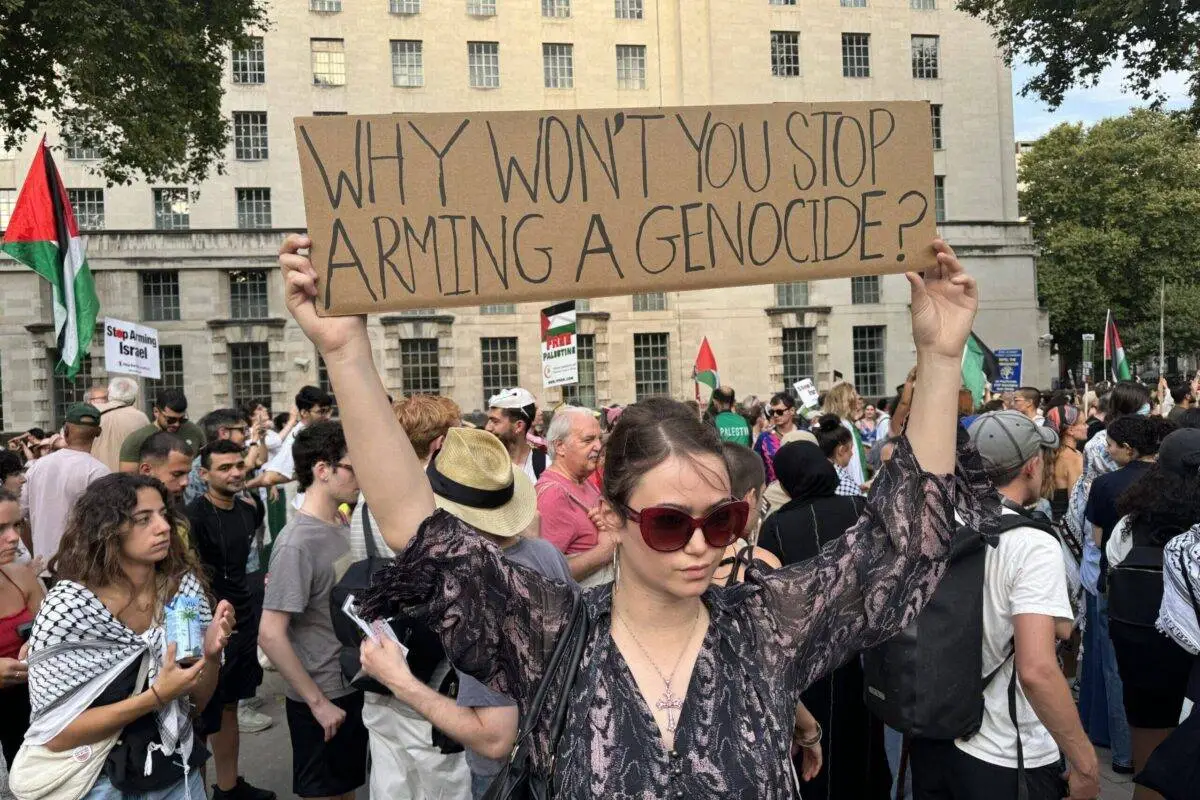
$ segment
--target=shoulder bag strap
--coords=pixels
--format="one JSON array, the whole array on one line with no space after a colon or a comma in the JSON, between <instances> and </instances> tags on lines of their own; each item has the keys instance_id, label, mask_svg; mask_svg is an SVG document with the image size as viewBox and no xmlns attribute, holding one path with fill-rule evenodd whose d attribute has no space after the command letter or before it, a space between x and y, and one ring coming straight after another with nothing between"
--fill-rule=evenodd
<instances>
[{"instance_id":1,"label":"shoulder bag strap","mask_svg":"<svg viewBox=\"0 0 1200 800\"><path fill-rule=\"evenodd\" d=\"M1016 692L1017 684L1017 672L1015 658L1008 688L1008 707L1010 719L1013 726L1016 737L1018 766L1017 773L1017 800L1029 800L1029 791L1026 778L1022 739L1017 719Z\"/></svg>"},{"instance_id":2,"label":"shoulder bag strap","mask_svg":"<svg viewBox=\"0 0 1200 800\"><path fill-rule=\"evenodd\" d=\"M374 535L369 508L365 499L362 504L362 523L364 534L364 543L366 552L369 559L374 559L378 557L378 551L374 539Z\"/></svg>"}]
</instances>

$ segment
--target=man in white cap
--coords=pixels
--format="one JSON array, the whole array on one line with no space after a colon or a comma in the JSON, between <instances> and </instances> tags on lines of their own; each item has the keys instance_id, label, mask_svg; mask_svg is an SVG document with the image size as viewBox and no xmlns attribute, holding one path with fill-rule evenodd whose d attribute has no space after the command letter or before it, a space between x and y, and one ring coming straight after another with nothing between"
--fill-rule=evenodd
<instances>
[{"instance_id":1,"label":"man in white cap","mask_svg":"<svg viewBox=\"0 0 1200 800\"><path fill-rule=\"evenodd\" d=\"M513 464L524 472L531 481L536 482L549 463L546 453L531 447L527 439L537 415L536 400L531 393L519 386L503 391L491 397L488 402L486 430L496 436L506 448Z\"/></svg>"}]
</instances>

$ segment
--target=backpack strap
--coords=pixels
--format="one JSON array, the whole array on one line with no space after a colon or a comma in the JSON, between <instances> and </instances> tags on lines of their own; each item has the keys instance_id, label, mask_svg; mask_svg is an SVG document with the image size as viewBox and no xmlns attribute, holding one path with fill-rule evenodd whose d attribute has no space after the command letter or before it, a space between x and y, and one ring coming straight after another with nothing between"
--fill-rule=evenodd
<instances>
[{"instance_id":1,"label":"backpack strap","mask_svg":"<svg viewBox=\"0 0 1200 800\"><path fill-rule=\"evenodd\" d=\"M371 517L368 506L365 499L362 504L362 522L364 534L364 543L367 555L369 559L374 559L378 557L378 551L374 539L373 525L371 523Z\"/></svg>"},{"instance_id":2,"label":"backpack strap","mask_svg":"<svg viewBox=\"0 0 1200 800\"><path fill-rule=\"evenodd\" d=\"M1029 800L1029 791L1026 777L1022 738L1017 720L1016 696L1017 680L1017 671L1014 657L1014 662L1008 688L1008 702L1009 716L1016 736L1018 765L1017 772L1017 800Z\"/></svg>"},{"instance_id":3,"label":"backpack strap","mask_svg":"<svg viewBox=\"0 0 1200 800\"><path fill-rule=\"evenodd\" d=\"M531 451L531 458L532 466L535 476L535 480L543 473L547 465L547 453L536 448Z\"/></svg>"}]
</instances>

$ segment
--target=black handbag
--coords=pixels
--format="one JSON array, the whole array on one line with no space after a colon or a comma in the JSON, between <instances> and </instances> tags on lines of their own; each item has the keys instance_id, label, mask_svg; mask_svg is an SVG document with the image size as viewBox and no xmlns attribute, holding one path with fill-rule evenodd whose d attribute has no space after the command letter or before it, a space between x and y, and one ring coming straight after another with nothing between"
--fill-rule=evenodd
<instances>
[{"instance_id":1,"label":"black handbag","mask_svg":"<svg viewBox=\"0 0 1200 800\"><path fill-rule=\"evenodd\" d=\"M509 761L494 779L482 800L547 800L551 797L555 752L564 727L571 688L577 677L583 650L587 640L590 623L581 590L575 589L569 622L560 635L545 672L522 722ZM535 769L532 763L533 734L551 687L561 668L565 674L562 690L552 717L550 739L550 764L548 773L542 774Z\"/></svg>"}]
</instances>

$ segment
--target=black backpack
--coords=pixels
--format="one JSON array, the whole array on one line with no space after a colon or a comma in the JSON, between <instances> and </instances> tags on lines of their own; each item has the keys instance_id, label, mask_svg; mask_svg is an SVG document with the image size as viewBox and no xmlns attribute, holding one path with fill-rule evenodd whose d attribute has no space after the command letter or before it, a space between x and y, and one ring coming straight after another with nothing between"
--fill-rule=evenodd
<instances>
[{"instance_id":1,"label":"black backpack","mask_svg":"<svg viewBox=\"0 0 1200 800\"><path fill-rule=\"evenodd\" d=\"M1164 592L1163 575L1163 548L1156 546L1135 544L1121 563L1109 569L1107 577L1108 616L1112 621L1145 628L1155 628Z\"/></svg>"},{"instance_id":2,"label":"black backpack","mask_svg":"<svg viewBox=\"0 0 1200 800\"><path fill-rule=\"evenodd\" d=\"M983 592L986 553L990 542L978 531L961 525L953 536L947 571L925 607L912 623L891 639L863 653L865 704L873 715L892 728L914 737L944 740L969 737L981 728L984 705L983 692L1008 659L987 676L982 676ZM1019 527L1033 527L1059 539L1048 521L1020 514L1004 514L998 521L997 536Z\"/></svg>"},{"instance_id":3,"label":"black backpack","mask_svg":"<svg viewBox=\"0 0 1200 800\"><path fill-rule=\"evenodd\" d=\"M531 452L531 456L532 466L536 480L546 469L548 460L546 451L535 448Z\"/></svg>"},{"instance_id":4,"label":"black backpack","mask_svg":"<svg viewBox=\"0 0 1200 800\"><path fill-rule=\"evenodd\" d=\"M334 631L342 647L339 657L339 664L346 679L357 689L387 695L392 694L386 687L368 676L355 679L361 671L359 648L364 636L358 626L343 613L342 608L348 595L362 598L371 584L374 575L392 560L380 555L376 549L368 507L364 501L362 518L367 559L352 563L331 591L330 610ZM390 622L398 638L409 650L407 659L410 670L418 680L428 683L437 667L446 657L440 639L426 626L398 617Z\"/></svg>"}]
</instances>

